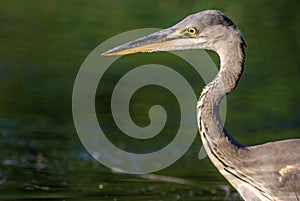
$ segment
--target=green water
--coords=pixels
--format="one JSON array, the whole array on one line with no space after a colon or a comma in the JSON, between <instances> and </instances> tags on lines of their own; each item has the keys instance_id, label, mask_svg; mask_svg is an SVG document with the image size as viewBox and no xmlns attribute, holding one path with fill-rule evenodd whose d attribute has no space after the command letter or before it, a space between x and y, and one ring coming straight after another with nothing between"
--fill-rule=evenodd
<instances>
[{"instance_id":1,"label":"green water","mask_svg":"<svg viewBox=\"0 0 300 201\"><path fill-rule=\"evenodd\" d=\"M120 33L134 29L151 27L162 28L172 25L191 13L207 9L220 9L231 17L242 31L247 44L245 73L237 89L228 96L226 127L239 142L250 145L277 140L300 137L300 95L299 91L300 61L299 53L300 41L300 4L296 1L216 1L210 0L185 2L177 0L173 1L104 0L98 1L36 1L9 0L1 1L0 14L1 29L0 36L0 200L111 200L115 201L142 200L240 200L237 194L211 164L208 158L199 161L198 155L201 145L198 135L191 147L182 158L168 168L154 173L159 180L145 178L140 175L119 174L100 164L91 157L82 145L75 130L72 117L72 91L76 75L83 61L92 50L105 40ZM167 53L156 53L152 55L132 55L119 62L126 68L131 62L153 60L172 66L181 64ZM139 147L146 148L154 144L160 147L172 138L172 129L176 128L177 105L175 101L169 110L175 116L168 135L158 142L146 143ZM105 111L103 101L107 95L100 93L112 87L108 85L102 91L98 89L96 99L97 112ZM145 101L150 97L146 93L136 98L134 108L146 110ZM148 124L143 110L135 120L139 125ZM185 180L188 184L164 181L165 176ZM203 82L191 76L199 95ZM214 53L208 52L217 64L218 60ZM116 137L116 143L122 143L123 138ZM167 98L161 105L169 103ZM157 89L150 88L150 93ZM119 77L116 70L114 76ZM166 92L162 97L169 96Z\"/></svg>"}]
</instances>

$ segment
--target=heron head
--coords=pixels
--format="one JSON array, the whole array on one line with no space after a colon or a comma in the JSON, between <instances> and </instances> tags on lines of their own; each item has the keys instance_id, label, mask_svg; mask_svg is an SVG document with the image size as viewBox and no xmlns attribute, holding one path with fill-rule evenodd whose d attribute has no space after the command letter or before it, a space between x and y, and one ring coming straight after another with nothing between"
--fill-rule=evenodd
<instances>
[{"instance_id":1,"label":"heron head","mask_svg":"<svg viewBox=\"0 0 300 201\"><path fill-rule=\"evenodd\" d=\"M171 27L127 43L116 47L103 53L104 56L122 55L140 52L172 51L175 50L198 49L208 49L217 51L221 46L228 44L242 41L240 32L234 24L229 18L219 11L212 10L205 11L190 15L175 25Z\"/></svg>"}]
</instances>

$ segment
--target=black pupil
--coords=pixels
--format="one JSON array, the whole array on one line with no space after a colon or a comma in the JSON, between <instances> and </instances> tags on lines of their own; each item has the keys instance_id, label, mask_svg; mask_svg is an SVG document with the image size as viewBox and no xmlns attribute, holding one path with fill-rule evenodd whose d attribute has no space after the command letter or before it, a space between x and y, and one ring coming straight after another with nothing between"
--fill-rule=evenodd
<instances>
[{"instance_id":1,"label":"black pupil","mask_svg":"<svg viewBox=\"0 0 300 201\"><path fill-rule=\"evenodd\" d=\"M190 30L190 33L193 33L191 34L195 33L195 29L192 28L188 29Z\"/></svg>"}]
</instances>

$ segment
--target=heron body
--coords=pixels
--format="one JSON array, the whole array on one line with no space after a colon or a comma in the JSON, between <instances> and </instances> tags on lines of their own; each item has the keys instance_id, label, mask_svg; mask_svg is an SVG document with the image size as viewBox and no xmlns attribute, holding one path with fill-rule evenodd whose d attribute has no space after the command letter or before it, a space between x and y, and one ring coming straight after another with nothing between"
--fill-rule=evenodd
<instances>
[{"instance_id":1,"label":"heron body","mask_svg":"<svg viewBox=\"0 0 300 201\"><path fill-rule=\"evenodd\" d=\"M255 146L245 146L237 142L226 130L220 118L219 109L220 103L224 97L236 87L243 72L245 55L244 51L245 43L239 30L229 18L219 11L213 10L208 10L191 15L187 17L177 24L171 27L117 47L102 54L106 56L129 54L139 52L168 51L174 50L197 49L206 49L215 51L220 56L220 70L213 80L204 88L200 96L197 106L197 116L199 132L205 149L210 159L220 172L231 184L239 193L244 200L249 201L300 201L300 139L294 139L268 143Z\"/></svg>"}]
</instances>

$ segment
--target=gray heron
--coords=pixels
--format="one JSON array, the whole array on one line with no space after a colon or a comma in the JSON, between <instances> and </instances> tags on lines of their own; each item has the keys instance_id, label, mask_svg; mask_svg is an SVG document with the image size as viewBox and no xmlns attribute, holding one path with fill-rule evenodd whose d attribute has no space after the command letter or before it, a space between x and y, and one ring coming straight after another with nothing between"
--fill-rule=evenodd
<instances>
[{"instance_id":1,"label":"gray heron","mask_svg":"<svg viewBox=\"0 0 300 201\"><path fill-rule=\"evenodd\" d=\"M274 142L253 146L246 146L239 143L228 133L220 119L219 108L220 103L224 97L236 87L244 69L245 53L245 43L239 30L229 17L219 11L213 10L209 10L190 15L172 27L168 28L119 46L103 53L104 56L122 55L140 52L149 52L194 49L202 49L213 50L219 55L220 61L220 68L218 73L212 81L206 85L201 94L197 106L197 118L199 131L203 145L211 161L219 171L239 193L244 200L249 201L300 201L300 139L292 139Z\"/></svg>"}]
</instances>

